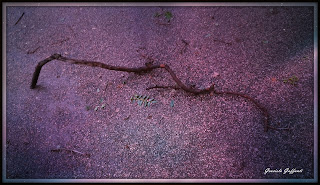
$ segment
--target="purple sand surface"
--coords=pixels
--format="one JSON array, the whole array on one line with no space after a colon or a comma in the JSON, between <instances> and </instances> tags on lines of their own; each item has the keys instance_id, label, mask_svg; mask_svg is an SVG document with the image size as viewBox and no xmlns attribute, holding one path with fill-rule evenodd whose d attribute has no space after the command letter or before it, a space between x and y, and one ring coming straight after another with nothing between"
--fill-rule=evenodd
<instances>
[{"instance_id":1,"label":"purple sand surface","mask_svg":"<svg viewBox=\"0 0 320 185\"><path fill-rule=\"evenodd\" d=\"M158 178L175 179L179 178L224 179L303 179L314 178L314 137L314 108L313 7L7 7L6 80L6 178L11 179L110 179L153 179ZM291 131L272 131L264 132L261 112L249 102L240 98L204 95L194 96L179 90L162 89L144 90L148 87L156 85L175 85L169 74L159 69L147 74L139 75L69 64L54 60L42 68L37 89L29 89L35 64L54 53L60 53L67 57L99 61L107 64L132 67L143 66L146 60L136 51L142 47L143 52L156 59L155 63L167 63L184 83L203 88L214 82L218 91L230 91L246 93L256 99L268 109L271 115L271 125L278 127L290 127ZM148 107L142 107L130 103L130 97L135 94L145 94L155 98L158 102ZM277 173L264 173L267 168L274 169L303 169L302 173L287 174ZM50 151L58 148L67 148L90 154L89 158L75 153ZM282 81L293 76L299 77L296 86ZM171 12L170 24L166 24L165 12ZM106 104L105 109L93 110L102 104ZM16 26L15 24L24 11L25 14ZM174 99L174 107L169 105ZM182 40L189 42L187 46Z\"/></svg>"}]
</instances>

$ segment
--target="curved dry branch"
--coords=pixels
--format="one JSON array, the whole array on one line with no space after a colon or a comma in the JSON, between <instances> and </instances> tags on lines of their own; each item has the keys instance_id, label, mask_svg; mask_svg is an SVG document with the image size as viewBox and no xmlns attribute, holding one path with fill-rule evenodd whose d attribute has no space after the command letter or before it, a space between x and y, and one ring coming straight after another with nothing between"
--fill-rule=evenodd
<instances>
[{"instance_id":1,"label":"curved dry branch","mask_svg":"<svg viewBox=\"0 0 320 185\"><path fill-rule=\"evenodd\" d=\"M158 68L162 68L166 70L171 76L178 86L180 88L187 92L195 94L195 95L209 93L213 93L217 95L231 95L244 98L250 101L260 110L261 110L265 117L264 122L264 132L268 131L268 129L281 130L287 130L287 128L276 128L268 125L270 115L266 109L259 103L256 100L249 96L244 94L233 92L219 92L215 91L213 83L209 88L203 89L197 89L187 86L180 80L169 66L165 64L155 65L151 63L146 63L146 65L142 67L135 68L131 68L118 66L114 66L94 61L81 60L64 57L59 54L54 54L49 57L39 62L36 67L33 76L30 88L33 89L35 88L40 74L41 69L44 65L53 60L57 60L70 63L72 64L85 65L93 67L98 67L110 70L129 72L140 73L145 72L149 72L153 70ZM172 86L156 86L149 88L147 90L155 88L172 88Z\"/></svg>"},{"instance_id":2,"label":"curved dry branch","mask_svg":"<svg viewBox=\"0 0 320 185\"><path fill-rule=\"evenodd\" d=\"M131 68L118 66L114 66L94 61L81 60L69 58L62 56L59 54L53 54L53 55L39 62L35 70L30 88L32 89L35 88L38 79L42 66L53 60L57 60L65 62L68 62L72 64L85 65L93 67L98 67L111 70L129 72L141 73L142 72L149 72L155 69L160 68L164 68L172 76L173 80L177 83L179 87L188 92L196 94L208 93L214 90L214 84L208 88L202 90L198 89L194 89L185 85L180 81L172 70L168 65L164 64L156 65L150 64L150 63L143 67L135 68Z\"/></svg>"},{"instance_id":3,"label":"curved dry branch","mask_svg":"<svg viewBox=\"0 0 320 185\"><path fill-rule=\"evenodd\" d=\"M259 103L257 101L251 97L247 95L239 93L234 92L230 92L224 91L226 92L219 92L215 91L214 93L220 95L229 95L238 96L246 99L251 101L251 102L255 104L255 106L259 108L259 110L261 110L264 115L265 119L264 120L264 130L265 132L268 131L268 128L275 129L277 128L271 127L268 125L269 117L270 117L268 111Z\"/></svg>"}]
</instances>

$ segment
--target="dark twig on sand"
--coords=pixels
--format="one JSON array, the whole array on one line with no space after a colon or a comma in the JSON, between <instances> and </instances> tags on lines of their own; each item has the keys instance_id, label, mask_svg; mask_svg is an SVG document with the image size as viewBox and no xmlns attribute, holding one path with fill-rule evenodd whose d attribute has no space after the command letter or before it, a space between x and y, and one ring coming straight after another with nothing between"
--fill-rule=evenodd
<instances>
[{"instance_id":1,"label":"dark twig on sand","mask_svg":"<svg viewBox=\"0 0 320 185\"><path fill-rule=\"evenodd\" d=\"M41 46L37 47L36 49L28 51L27 54L32 54L36 52L40 47Z\"/></svg>"},{"instance_id":2,"label":"dark twig on sand","mask_svg":"<svg viewBox=\"0 0 320 185\"><path fill-rule=\"evenodd\" d=\"M53 54L53 55L39 62L35 69L35 71L33 75L32 82L30 87L31 89L35 88L38 79L42 66L51 61L52 60L57 60L70 63L73 64L85 65L93 67L98 67L110 70L129 72L140 73L145 72L149 72L155 69L159 68L163 68L170 74L173 79L178 85L179 87L188 92L195 94L199 94L208 93L214 90L214 85L211 86L205 89L201 89L201 90L188 87L181 82L169 66L165 64L155 65L149 63L145 66L136 68L130 68L126 67L114 66L99 62L83 60L74 59L65 57L60 55L61 54Z\"/></svg>"},{"instance_id":3,"label":"dark twig on sand","mask_svg":"<svg viewBox=\"0 0 320 185\"><path fill-rule=\"evenodd\" d=\"M71 64L85 65L93 67L97 67L110 70L129 72L133 72L138 74L145 72L150 72L155 69L161 68L167 71L171 76L174 81L175 81L179 88L185 91L196 95L200 94L204 94L211 93L218 95L231 95L244 98L250 101L263 113L264 117L264 132L268 131L268 129L281 130L286 130L283 128L278 129L269 125L268 124L270 118L270 115L266 109L259 103L256 100L249 96L244 94L233 92L217 92L214 88L214 84L204 89L197 89L193 87L187 86L180 80L169 66L165 64L156 65L152 64L155 59L151 59L146 56L144 57L152 61L152 62L146 63L146 65L142 67L135 68L131 68L118 66L114 66L99 62L83 60L74 59L65 57L58 54L53 54L53 55L39 62L35 69L32 80L30 88L34 89L36 86L42 66L53 60L57 60L70 63ZM172 86L155 86L147 89L160 88L172 88Z\"/></svg>"},{"instance_id":4,"label":"dark twig on sand","mask_svg":"<svg viewBox=\"0 0 320 185\"><path fill-rule=\"evenodd\" d=\"M26 13L23 12L22 14L15 24L16 25L17 25L24 15Z\"/></svg>"},{"instance_id":5,"label":"dark twig on sand","mask_svg":"<svg viewBox=\"0 0 320 185\"><path fill-rule=\"evenodd\" d=\"M218 39L213 39L213 41L222 43L228 45L232 45L232 43L228 42Z\"/></svg>"},{"instance_id":6,"label":"dark twig on sand","mask_svg":"<svg viewBox=\"0 0 320 185\"><path fill-rule=\"evenodd\" d=\"M269 125L268 124L269 118L270 120L270 115L268 111L259 103L256 100L249 96L244 94L233 92L224 91L226 92L220 92L214 91L215 94L220 95L231 95L241 97L246 99L250 101L255 104L255 106L261 110L263 114L265 119L264 120L264 131L266 132L269 130L267 129L280 130L288 130L285 128L276 128Z\"/></svg>"},{"instance_id":7,"label":"dark twig on sand","mask_svg":"<svg viewBox=\"0 0 320 185\"><path fill-rule=\"evenodd\" d=\"M177 89L181 89L179 87L175 86L161 86L155 85L157 86L154 86L146 88L146 90L149 90L159 88L168 88Z\"/></svg>"},{"instance_id":8,"label":"dark twig on sand","mask_svg":"<svg viewBox=\"0 0 320 185\"><path fill-rule=\"evenodd\" d=\"M71 149L61 148L57 148L59 149L52 149L51 152L60 152L65 151L70 152L76 154L84 155L85 156L90 157L90 154L88 153L79 152L79 151Z\"/></svg>"},{"instance_id":9,"label":"dark twig on sand","mask_svg":"<svg viewBox=\"0 0 320 185\"><path fill-rule=\"evenodd\" d=\"M180 54L186 53L184 52L186 51L188 44L189 46L189 42L183 39L182 40L183 44L184 42L184 46L180 52Z\"/></svg>"}]
</instances>

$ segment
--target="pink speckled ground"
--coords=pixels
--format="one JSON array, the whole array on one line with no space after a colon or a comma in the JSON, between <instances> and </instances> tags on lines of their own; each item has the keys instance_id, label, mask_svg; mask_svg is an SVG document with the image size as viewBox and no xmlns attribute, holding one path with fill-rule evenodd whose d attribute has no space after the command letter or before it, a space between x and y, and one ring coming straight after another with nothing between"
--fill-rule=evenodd
<instances>
[{"instance_id":1,"label":"pink speckled ground","mask_svg":"<svg viewBox=\"0 0 320 185\"><path fill-rule=\"evenodd\" d=\"M280 179L304 179L313 178L314 107L313 7L7 7L6 82L6 178L11 179L129 179L153 179L157 178L176 179ZM141 47L158 62L169 64L183 82L198 87L205 87L212 82L216 82L216 89L247 93L263 104L272 114L272 125L291 128L291 132L263 131L262 115L252 104L242 99L209 95L193 96L178 90L144 90L150 85L175 85L168 73L158 70L144 76L66 64L55 60L42 68L38 83L39 87L33 90L29 88L34 68L39 61L55 53L74 58L100 61L109 64L136 67L144 65L145 61L136 50ZM153 97L159 102L147 108L131 104L129 100L133 94L145 94ZM274 173L263 174L266 168L278 169L292 168L303 169L303 173L288 174ZM50 152L59 147L68 148L91 154L90 158L75 154ZM156 12L162 13L170 10L173 16L170 25L160 25L161 17L155 17ZM300 78L296 86L286 84L281 81L294 75ZM107 109L94 111L94 107L100 104L102 97ZM190 42L185 51L181 52L185 45L181 39ZM24 11L24 16L18 24L14 25ZM26 54L40 47L34 54ZM173 108L169 105L172 99L175 103ZM220 73L219 77L213 77L214 72Z\"/></svg>"}]
</instances>

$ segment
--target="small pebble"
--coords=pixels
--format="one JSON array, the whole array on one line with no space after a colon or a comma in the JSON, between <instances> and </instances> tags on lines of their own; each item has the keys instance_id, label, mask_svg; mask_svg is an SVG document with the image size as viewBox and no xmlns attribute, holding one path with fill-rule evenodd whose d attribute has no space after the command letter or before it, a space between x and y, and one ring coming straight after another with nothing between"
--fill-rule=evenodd
<instances>
[{"instance_id":1,"label":"small pebble","mask_svg":"<svg viewBox=\"0 0 320 185\"><path fill-rule=\"evenodd\" d=\"M216 72L214 72L213 77L214 78L219 76L220 74Z\"/></svg>"}]
</instances>

